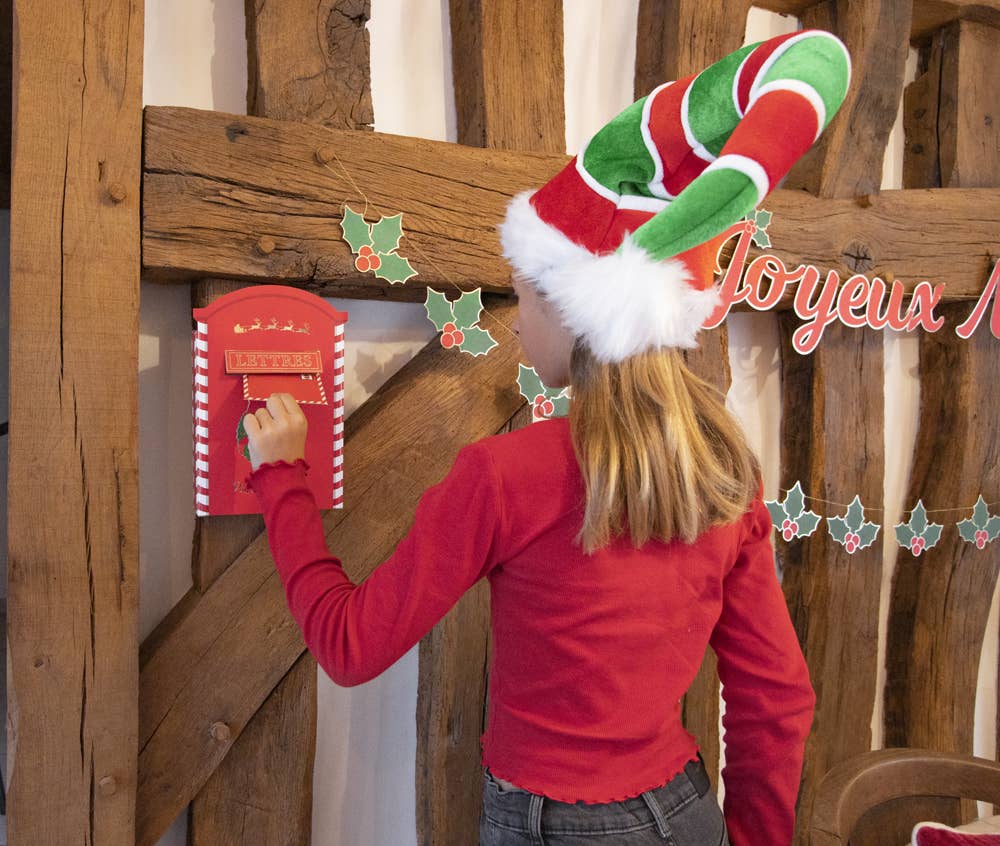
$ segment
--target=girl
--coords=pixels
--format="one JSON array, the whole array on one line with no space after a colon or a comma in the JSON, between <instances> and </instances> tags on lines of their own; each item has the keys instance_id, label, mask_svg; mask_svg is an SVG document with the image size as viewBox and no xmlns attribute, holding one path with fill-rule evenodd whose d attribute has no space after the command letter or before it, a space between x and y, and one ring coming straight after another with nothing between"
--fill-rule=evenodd
<instances>
[{"instance_id":1,"label":"girl","mask_svg":"<svg viewBox=\"0 0 1000 846\"><path fill-rule=\"evenodd\" d=\"M484 794L479 843L491 846L598 844L786 844L791 841L804 746L815 698L775 573L771 529L757 461L717 392L686 369L680 349L694 346L697 331L718 303L712 275L721 233L753 209L824 128L846 93L850 64L840 41L813 30L748 46L693 77L660 87L613 119L548 185L513 200L500 231L519 304L515 332L545 384L572 386L571 414L462 448L447 478L423 494L411 530L390 558L359 586L352 583L326 548L320 518L304 478L305 417L290 396L277 394L245 421L257 494L291 611L317 661L337 684L354 686L377 676L420 640L468 589L485 576L491 587L493 648L487 728L483 736ZM681 726L679 701L697 673L708 644L716 653L725 702L725 815L714 798L693 737Z\"/></svg>"}]
</instances>

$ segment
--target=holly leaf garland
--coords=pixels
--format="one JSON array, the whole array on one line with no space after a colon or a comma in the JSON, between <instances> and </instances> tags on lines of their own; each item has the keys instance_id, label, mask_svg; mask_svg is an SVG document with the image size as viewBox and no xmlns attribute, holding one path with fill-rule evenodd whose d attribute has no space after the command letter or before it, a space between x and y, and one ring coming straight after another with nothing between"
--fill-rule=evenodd
<instances>
[{"instance_id":1,"label":"holly leaf garland","mask_svg":"<svg viewBox=\"0 0 1000 846\"><path fill-rule=\"evenodd\" d=\"M755 245L763 249L771 246L771 241L766 231L772 219L772 214L762 209L759 209L754 212L752 222L754 226L754 231L751 239Z\"/></svg>"},{"instance_id":2,"label":"holly leaf garland","mask_svg":"<svg viewBox=\"0 0 1000 846\"><path fill-rule=\"evenodd\" d=\"M376 277L394 284L402 284L417 274L408 261L396 253L402 233L402 213L388 218L383 216L373 224L369 224L362 215L345 205L342 213L341 226L344 240L348 243L356 257L355 268L362 273L374 271Z\"/></svg>"},{"instance_id":3,"label":"holly leaf garland","mask_svg":"<svg viewBox=\"0 0 1000 846\"><path fill-rule=\"evenodd\" d=\"M771 516L773 525L779 532L785 541L790 541L795 538L810 536L814 533L822 518L813 512L804 509L804 502L805 498L801 487L801 483L797 481L793 487L787 493L783 503L776 500L765 500L764 502Z\"/></svg>"},{"instance_id":4,"label":"holly leaf garland","mask_svg":"<svg viewBox=\"0 0 1000 846\"><path fill-rule=\"evenodd\" d=\"M967 542L973 544L981 550L1000 535L1000 517L990 514L987 505L981 494L974 507L972 517L961 521L957 525L961 538Z\"/></svg>"},{"instance_id":5,"label":"holly leaf garland","mask_svg":"<svg viewBox=\"0 0 1000 846\"><path fill-rule=\"evenodd\" d=\"M910 551L913 555L918 557L924 551L937 545L940 540L943 528L941 524L928 523L927 513L921 499L910 512L910 520L906 523L897 524L894 528L897 542L899 546Z\"/></svg>"},{"instance_id":6,"label":"holly leaf garland","mask_svg":"<svg viewBox=\"0 0 1000 846\"><path fill-rule=\"evenodd\" d=\"M550 388L544 385L535 369L519 363L518 384L521 394L532 406L532 422L536 422L554 417L563 417L568 414L570 397L568 388Z\"/></svg>"},{"instance_id":7,"label":"holly leaf garland","mask_svg":"<svg viewBox=\"0 0 1000 846\"><path fill-rule=\"evenodd\" d=\"M880 525L864 521L864 506L857 494L844 515L827 519L829 533L834 540L839 543L851 554L861 549L867 548L873 544L878 534Z\"/></svg>"},{"instance_id":8,"label":"holly leaf garland","mask_svg":"<svg viewBox=\"0 0 1000 846\"><path fill-rule=\"evenodd\" d=\"M477 325L482 315L481 289L462 293L456 301L449 301L442 293L428 287L425 305L428 318L441 334L441 344L446 350L454 347L473 356L484 355L498 345L487 330L483 329Z\"/></svg>"}]
</instances>

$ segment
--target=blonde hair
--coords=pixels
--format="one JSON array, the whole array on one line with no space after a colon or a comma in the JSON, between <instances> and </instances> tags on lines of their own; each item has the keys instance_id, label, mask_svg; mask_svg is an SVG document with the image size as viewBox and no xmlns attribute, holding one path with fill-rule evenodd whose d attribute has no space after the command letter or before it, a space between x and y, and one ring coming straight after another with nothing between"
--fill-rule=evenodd
<instances>
[{"instance_id":1,"label":"blonde hair","mask_svg":"<svg viewBox=\"0 0 1000 846\"><path fill-rule=\"evenodd\" d=\"M687 369L681 350L663 349L637 354L615 364L600 363L579 339L573 349L570 368L573 400L570 407L572 442L587 490L584 521L577 540L589 554L627 531L635 548L652 539L693 541L708 527L737 520L757 494L761 468L736 418L725 408L722 393Z\"/></svg>"}]
</instances>

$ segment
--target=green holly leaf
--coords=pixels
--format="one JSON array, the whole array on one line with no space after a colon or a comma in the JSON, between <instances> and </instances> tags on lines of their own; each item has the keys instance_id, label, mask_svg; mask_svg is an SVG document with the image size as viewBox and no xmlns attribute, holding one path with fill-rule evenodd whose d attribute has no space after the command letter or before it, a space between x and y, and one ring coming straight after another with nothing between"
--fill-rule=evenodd
<instances>
[{"instance_id":1,"label":"green holly leaf","mask_svg":"<svg viewBox=\"0 0 1000 846\"><path fill-rule=\"evenodd\" d=\"M760 209L755 212L754 222L758 229L759 230L765 230L769 225L772 218L772 213L762 209Z\"/></svg>"},{"instance_id":2,"label":"green holly leaf","mask_svg":"<svg viewBox=\"0 0 1000 846\"><path fill-rule=\"evenodd\" d=\"M988 540L991 542L1000 535L1000 516L991 516L989 520L987 521L986 530L988 534Z\"/></svg>"},{"instance_id":3,"label":"green holly leaf","mask_svg":"<svg viewBox=\"0 0 1000 846\"><path fill-rule=\"evenodd\" d=\"M915 535L919 536L923 534L928 525L926 514L926 510L921 499L911 512L909 524Z\"/></svg>"},{"instance_id":4,"label":"green holly leaf","mask_svg":"<svg viewBox=\"0 0 1000 846\"><path fill-rule=\"evenodd\" d=\"M898 524L894 527L897 543L904 548L909 549L911 542L916 535L912 528L907 524Z\"/></svg>"},{"instance_id":5,"label":"green holly leaf","mask_svg":"<svg viewBox=\"0 0 1000 846\"><path fill-rule=\"evenodd\" d=\"M434 325L437 331L441 332L446 324L455 322L454 315L451 304L443 294L428 287L425 303L425 308L429 319Z\"/></svg>"},{"instance_id":6,"label":"green holly leaf","mask_svg":"<svg viewBox=\"0 0 1000 846\"><path fill-rule=\"evenodd\" d=\"M463 341L459 348L462 352L468 353L473 356L486 355L490 350L498 345L497 343L487 331L477 327L470 327L462 330L464 337Z\"/></svg>"},{"instance_id":7,"label":"green holly leaf","mask_svg":"<svg viewBox=\"0 0 1000 846\"><path fill-rule=\"evenodd\" d=\"M861 502L859 495L856 495L849 506L845 516L849 528L858 534L864 521L864 508Z\"/></svg>"},{"instance_id":8,"label":"green holly leaf","mask_svg":"<svg viewBox=\"0 0 1000 846\"><path fill-rule=\"evenodd\" d=\"M784 520L788 518L785 508L781 503L776 500L765 500L764 503L770 514L774 528L780 532Z\"/></svg>"},{"instance_id":9,"label":"green holly leaf","mask_svg":"<svg viewBox=\"0 0 1000 846\"><path fill-rule=\"evenodd\" d=\"M798 530L795 537L807 537L812 535L818 526L822 518L818 515L810 511L805 511L800 515L796 521L798 525Z\"/></svg>"},{"instance_id":10,"label":"green holly leaf","mask_svg":"<svg viewBox=\"0 0 1000 846\"><path fill-rule=\"evenodd\" d=\"M369 225L360 214L356 213L349 207L344 205L341 225L344 240L349 244L353 253L357 254L362 246L371 246L371 231Z\"/></svg>"},{"instance_id":11,"label":"green holly leaf","mask_svg":"<svg viewBox=\"0 0 1000 846\"><path fill-rule=\"evenodd\" d=\"M857 533L859 537L858 549L863 549L872 545L879 533L880 526L872 523L864 523Z\"/></svg>"},{"instance_id":12,"label":"green holly leaf","mask_svg":"<svg viewBox=\"0 0 1000 846\"><path fill-rule=\"evenodd\" d=\"M788 492L784 504L785 510L790 519L795 520L801 515L804 509L804 495L801 487L801 483L798 480L793 487Z\"/></svg>"},{"instance_id":13,"label":"green holly leaf","mask_svg":"<svg viewBox=\"0 0 1000 846\"><path fill-rule=\"evenodd\" d=\"M847 522L843 517L835 517L827 519L828 529L830 534L837 543L845 544L847 535L849 530Z\"/></svg>"},{"instance_id":14,"label":"green holly leaf","mask_svg":"<svg viewBox=\"0 0 1000 846\"><path fill-rule=\"evenodd\" d=\"M974 508L972 517L977 529L985 529L990 515L986 504L981 494Z\"/></svg>"},{"instance_id":15,"label":"green holly leaf","mask_svg":"<svg viewBox=\"0 0 1000 846\"><path fill-rule=\"evenodd\" d=\"M752 236L752 242L760 248L765 249L771 247L771 242L768 234L759 228Z\"/></svg>"},{"instance_id":16,"label":"green holly leaf","mask_svg":"<svg viewBox=\"0 0 1000 846\"><path fill-rule=\"evenodd\" d=\"M381 217L371 228L371 247L377 253L391 253L398 248L402 232L401 220L402 213L391 217Z\"/></svg>"},{"instance_id":17,"label":"green holly leaf","mask_svg":"<svg viewBox=\"0 0 1000 846\"><path fill-rule=\"evenodd\" d=\"M959 522L957 526L961 538L970 543L975 543L975 534L978 528L972 519L967 519Z\"/></svg>"},{"instance_id":18,"label":"green holly leaf","mask_svg":"<svg viewBox=\"0 0 1000 846\"><path fill-rule=\"evenodd\" d=\"M521 395L531 404L539 394L545 394L545 387L534 368L519 364L518 383Z\"/></svg>"},{"instance_id":19,"label":"green holly leaf","mask_svg":"<svg viewBox=\"0 0 1000 846\"><path fill-rule=\"evenodd\" d=\"M569 394L565 392L557 396L550 398L554 406L554 411L551 417L564 417L568 415L569 409L570 398Z\"/></svg>"},{"instance_id":20,"label":"green holly leaf","mask_svg":"<svg viewBox=\"0 0 1000 846\"><path fill-rule=\"evenodd\" d=\"M463 331L470 327L474 327L479 321L483 309L481 297L481 289L476 289L472 291L463 293L453 305L456 325Z\"/></svg>"},{"instance_id":21,"label":"green holly leaf","mask_svg":"<svg viewBox=\"0 0 1000 846\"><path fill-rule=\"evenodd\" d=\"M375 272L375 276L388 281L392 284L404 283L409 279L419 274L413 269L408 260L394 253L383 253L379 252L380 266Z\"/></svg>"},{"instance_id":22,"label":"green holly leaf","mask_svg":"<svg viewBox=\"0 0 1000 846\"><path fill-rule=\"evenodd\" d=\"M940 540L943 528L943 526L939 524L930 524L923 534L924 539L926 543L925 549L929 549L937 545Z\"/></svg>"}]
</instances>

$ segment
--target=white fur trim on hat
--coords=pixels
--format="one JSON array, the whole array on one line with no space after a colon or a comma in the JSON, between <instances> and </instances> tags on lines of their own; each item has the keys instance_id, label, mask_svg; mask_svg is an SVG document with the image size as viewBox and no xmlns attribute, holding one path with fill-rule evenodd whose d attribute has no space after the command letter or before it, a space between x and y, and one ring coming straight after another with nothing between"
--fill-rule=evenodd
<instances>
[{"instance_id":1,"label":"white fur trim on hat","mask_svg":"<svg viewBox=\"0 0 1000 846\"><path fill-rule=\"evenodd\" d=\"M583 339L600 362L613 363L643 351L664 347L695 348L698 330L721 300L715 285L701 291L691 285L690 270L678 259L654 260L627 236L618 252L595 255L540 219L528 200L532 192L523 192L510 201L506 218L499 228L504 255L520 275L529 278L557 309L567 328Z\"/></svg>"}]
</instances>

